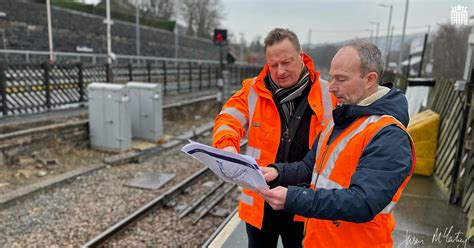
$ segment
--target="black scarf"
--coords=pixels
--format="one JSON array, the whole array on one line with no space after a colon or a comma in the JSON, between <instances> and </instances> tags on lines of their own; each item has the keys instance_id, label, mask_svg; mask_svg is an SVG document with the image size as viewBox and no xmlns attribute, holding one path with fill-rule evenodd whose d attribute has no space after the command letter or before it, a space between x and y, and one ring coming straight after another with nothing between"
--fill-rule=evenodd
<instances>
[{"instance_id":1,"label":"black scarf","mask_svg":"<svg viewBox=\"0 0 474 248\"><path fill-rule=\"evenodd\" d=\"M268 74L268 79L269 85L274 94L281 106L283 110L285 117L287 125L293 116L295 109L295 105L294 100L300 96L304 91L310 81L310 76L306 66L303 66L303 69L300 75L299 79L297 83L291 87L287 88L280 88L272 79L270 74Z\"/></svg>"}]
</instances>

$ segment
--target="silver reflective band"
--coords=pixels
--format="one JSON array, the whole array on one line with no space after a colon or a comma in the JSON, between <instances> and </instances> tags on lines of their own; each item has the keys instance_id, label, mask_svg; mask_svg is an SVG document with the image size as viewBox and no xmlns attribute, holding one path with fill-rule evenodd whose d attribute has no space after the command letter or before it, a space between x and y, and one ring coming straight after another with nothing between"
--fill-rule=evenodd
<instances>
[{"instance_id":1,"label":"silver reflective band","mask_svg":"<svg viewBox=\"0 0 474 248\"><path fill-rule=\"evenodd\" d=\"M377 121L381 119L382 116L378 115L373 115L369 117L354 130L348 135L341 140L336 146L331 153L329 157L322 173L323 176L328 177L331 173L335 165L336 161L341 153L346 147L349 141L356 135L363 131L369 124Z\"/></svg>"},{"instance_id":2,"label":"silver reflective band","mask_svg":"<svg viewBox=\"0 0 474 248\"><path fill-rule=\"evenodd\" d=\"M323 142L326 138L329 132L333 128L334 124L333 120L331 120L331 121L326 128L327 129L322 130L322 131L319 137L316 153L315 162L315 167L313 171L312 178L312 183L314 186L314 182L316 178L316 170L319 170L316 167L317 158L321 157L320 156L322 146ZM319 162L322 163L322 161ZM323 159L322 157L321 159Z\"/></svg>"},{"instance_id":3,"label":"silver reflective band","mask_svg":"<svg viewBox=\"0 0 474 248\"><path fill-rule=\"evenodd\" d=\"M255 108L256 108L257 98L258 97L253 87L256 81L256 77L254 77L250 87L250 90L247 99L249 115L248 122L251 122L252 120Z\"/></svg>"},{"instance_id":4,"label":"silver reflective band","mask_svg":"<svg viewBox=\"0 0 474 248\"><path fill-rule=\"evenodd\" d=\"M245 116L245 115L235 108L229 107L231 108L226 108L221 111L220 114L228 114L230 115L238 121L242 126L245 131L249 130L248 129L248 122L246 117Z\"/></svg>"},{"instance_id":5,"label":"silver reflective band","mask_svg":"<svg viewBox=\"0 0 474 248\"><path fill-rule=\"evenodd\" d=\"M237 135L236 131L232 128L224 124L220 126L219 127L215 132L215 134L219 133L220 131L229 130L233 132Z\"/></svg>"},{"instance_id":6,"label":"silver reflective band","mask_svg":"<svg viewBox=\"0 0 474 248\"><path fill-rule=\"evenodd\" d=\"M317 151L316 158L318 158L322 147L323 142L326 138L327 136L334 126L334 122L331 120L332 121L328 124L327 128L322 131L318 141Z\"/></svg>"},{"instance_id":7,"label":"silver reflective band","mask_svg":"<svg viewBox=\"0 0 474 248\"><path fill-rule=\"evenodd\" d=\"M391 201L380 213L381 214L387 214L391 213L391 212L396 205L396 202Z\"/></svg>"},{"instance_id":8,"label":"silver reflective band","mask_svg":"<svg viewBox=\"0 0 474 248\"><path fill-rule=\"evenodd\" d=\"M342 189L343 187L337 183L333 181L322 175L320 175L318 179L318 181L315 187L317 188L332 189ZM313 181L312 183L314 183Z\"/></svg>"},{"instance_id":9,"label":"silver reflective band","mask_svg":"<svg viewBox=\"0 0 474 248\"><path fill-rule=\"evenodd\" d=\"M254 197L253 199L253 197L248 195L242 191L241 196L241 201L246 204L252 206L253 206Z\"/></svg>"},{"instance_id":10,"label":"silver reflective band","mask_svg":"<svg viewBox=\"0 0 474 248\"><path fill-rule=\"evenodd\" d=\"M332 116L332 112L333 108L331 95L329 91L329 82L323 79L320 79L321 90L322 98L323 110L324 112L322 124L323 126Z\"/></svg>"},{"instance_id":11,"label":"silver reflective band","mask_svg":"<svg viewBox=\"0 0 474 248\"><path fill-rule=\"evenodd\" d=\"M256 160L260 159L261 149L256 148L249 145L247 145L246 151L246 155L250 156L256 159Z\"/></svg>"}]
</instances>

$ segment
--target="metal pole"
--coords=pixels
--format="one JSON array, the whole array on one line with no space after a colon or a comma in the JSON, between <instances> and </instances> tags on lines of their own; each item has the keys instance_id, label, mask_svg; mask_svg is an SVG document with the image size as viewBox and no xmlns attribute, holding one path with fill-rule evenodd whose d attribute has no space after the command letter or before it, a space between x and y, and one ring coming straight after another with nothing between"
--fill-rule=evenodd
<instances>
[{"instance_id":1,"label":"metal pole","mask_svg":"<svg viewBox=\"0 0 474 248\"><path fill-rule=\"evenodd\" d=\"M308 43L307 48L309 51L311 44L311 39L312 31L313 30L309 29L308 34Z\"/></svg>"},{"instance_id":2,"label":"metal pole","mask_svg":"<svg viewBox=\"0 0 474 248\"><path fill-rule=\"evenodd\" d=\"M375 42L373 43L377 46L378 46L378 42L379 30L379 22L376 22L372 21L368 23L373 24L377 25L376 26Z\"/></svg>"},{"instance_id":3,"label":"metal pole","mask_svg":"<svg viewBox=\"0 0 474 248\"><path fill-rule=\"evenodd\" d=\"M375 44L378 45L379 31L379 22L377 22L376 25L376 33Z\"/></svg>"},{"instance_id":4,"label":"metal pole","mask_svg":"<svg viewBox=\"0 0 474 248\"><path fill-rule=\"evenodd\" d=\"M386 59L385 71L387 70L390 62L390 58L391 48L393 36L394 28L396 27L392 26L390 36L388 47L388 48L387 52L388 51Z\"/></svg>"},{"instance_id":5,"label":"metal pole","mask_svg":"<svg viewBox=\"0 0 474 248\"><path fill-rule=\"evenodd\" d=\"M239 33L241 38L240 43L240 60L243 64L244 60L244 41L245 43L244 37L244 33L242 32L240 33Z\"/></svg>"},{"instance_id":6,"label":"metal pole","mask_svg":"<svg viewBox=\"0 0 474 248\"><path fill-rule=\"evenodd\" d=\"M411 59L412 55L410 54L409 53L408 62L406 76L406 77L408 83L408 79L410 75Z\"/></svg>"},{"instance_id":7,"label":"metal pole","mask_svg":"<svg viewBox=\"0 0 474 248\"><path fill-rule=\"evenodd\" d=\"M390 5L390 10L388 26L386 42L385 49L387 54L390 53L388 46L389 41L390 37L391 20L392 19L393 5ZM388 64L388 61L387 62Z\"/></svg>"},{"instance_id":8,"label":"metal pole","mask_svg":"<svg viewBox=\"0 0 474 248\"><path fill-rule=\"evenodd\" d=\"M422 68L423 66L424 56L426 48L427 38L428 38L428 34L425 34L424 39L423 48L421 56L421 59L419 67L418 77L421 77Z\"/></svg>"},{"instance_id":9,"label":"metal pole","mask_svg":"<svg viewBox=\"0 0 474 248\"><path fill-rule=\"evenodd\" d=\"M175 59L178 59L179 57L179 25L178 21L179 17L179 1L176 1L176 13L175 30Z\"/></svg>"},{"instance_id":10,"label":"metal pole","mask_svg":"<svg viewBox=\"0 0 474 248\"><path fill-rule=\"evenodd\" d=\"M51 14L50 0L48 0L46 1L47 11L47 16L48 32L49 50L50 54L49 59L50 60L49 63L52 64L54 63L53 43L52 33L52 29Z\"/></svg>"},{"instance_id":11,"label":"metal pole","mask_svg":"<svg viewBox=\"0 0 474 248\"><path fill-rule=\"evenodd\" d=\"M139 6L140 0L136 0L136 55L139 56L140 56L140 23Z\"/></svg>"},{"instance_id":12,"label":"metal pole","mask_svg":"<svg viewBox=\"0 0 474 248\"><path fill-rule=\"evenodd\" d=\"M390 9L388 23L387 32L386 41L385 45L384 50L386 52L385 56L386 55L388 51L387 51L389 39L390 34L391 22L392 15L393 5L381 4L379 4L379 6L384 7L389 7Z\"/></svg>"},{"instance_id":13,"label":"metal pole","mask_svg":"<svg viewBox=\"0 0 474 248\"><path fill-rule=\"evenodd\" d=\"M403 28L402 33L400 50L399 54L398 63L398 70L401 74L402 70L402 68L401 61L402 63L404 45L405 36L406 28L407 16L408 12L409 0L406 0L405 10Z\"/></svg>"},{"instance_id":14,"label":"metal pole","mask_svg":"<svg viewBox=\"0 0 474 248\"><path fill-rule=\"evenodd\" d=\"M108 64L111 64L112 62L112 57L111 38L111 25L114 23L111 21L110 10L110 0L106 0L106 18L105 22L107 25L107 52Z\"/></svg>"}]
</instances>

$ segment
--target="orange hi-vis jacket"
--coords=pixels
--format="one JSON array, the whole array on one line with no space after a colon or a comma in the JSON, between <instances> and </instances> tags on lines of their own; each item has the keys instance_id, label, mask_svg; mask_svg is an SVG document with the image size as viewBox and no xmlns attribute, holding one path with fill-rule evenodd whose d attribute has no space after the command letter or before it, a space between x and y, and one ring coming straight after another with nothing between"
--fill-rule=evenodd
<instances>
[{"instance_id":1,"label":"orange hi-vis jacket","mask_svg":"<svg viewBox=\"0 0 474 248\"><path fill-rule=\"evenodd\" d=\"M239 141L248 134L248 142L246 152L247 155L254 157L260 166L265 166L274 162L278 151L281 135L280 116L271 93L265 86L264 79L270 71L267 64L257 77L244 80L243 87L230 98L223 107L216 119L213 132L213 147L222 148L229 146L234 146L239 152L240 148ZM329 86L326 81L320 81L318 72L314 70L313 62L310 57L305 54L303 60L308 70L312 84L308 97L307 97L309 105L315 114L311 118L309 140L309 149L314 141L314 140L321 130L324 123L330 119L335 102L328 90ZM261 229L263 220L264 206L264 199L256 193L247 189L243 189L241 199L239 205L239 215L241 219L255 227Z\"/></svg>"},{"instance_id":2,"label":"orange hi-vis jacket","mask_svg":"<svg viewBox=\"0 0 474 248\"><path fill-rule=\"evenodd\" d=\"M397 120L393 117L388 115L368 115L360 118L345 129L328 145L328 141L335 123L331 121L324 126L318 141L314 169L311 182L311 189L342 189L349 188L352 175L356 170L360 158L365 148L379 131L390 125L395 125L406 132L406 128ZM415 158L413 142L410 137L412 156L412 166L409 174L398 189L388 205L370 221L363 223L357 223L338 220L324 220L313 218L306 219L303 247L392 247L392 241L391 234L395 227L395 220L391 212L400 198L402 192L412 175L415 167Z\"/></svg>"}]
</instances>

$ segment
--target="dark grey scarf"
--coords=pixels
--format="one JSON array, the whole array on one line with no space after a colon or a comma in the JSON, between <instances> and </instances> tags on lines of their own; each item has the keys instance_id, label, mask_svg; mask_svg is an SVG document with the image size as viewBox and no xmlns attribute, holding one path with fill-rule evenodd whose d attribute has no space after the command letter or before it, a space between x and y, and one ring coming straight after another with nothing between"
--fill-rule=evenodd
<instances>
[{"instance_id":1,"label":"dark grey scarf","mask_svg":"<svg viewBox=\"0 0 474 248\"><path fill-rule=\"evenodd\" d=\"M305 65L303 69L300 75L298 82L293 86L289 88L280 88L272 79L270 74L268 74L268 78L269 84L274 94L282 107L285 117L287 125L293 116L295 109L294 99L295 99L301 95L309 83L310 79L309 73Z\"/></svg>"}]
</instances>

